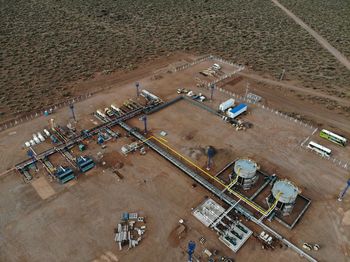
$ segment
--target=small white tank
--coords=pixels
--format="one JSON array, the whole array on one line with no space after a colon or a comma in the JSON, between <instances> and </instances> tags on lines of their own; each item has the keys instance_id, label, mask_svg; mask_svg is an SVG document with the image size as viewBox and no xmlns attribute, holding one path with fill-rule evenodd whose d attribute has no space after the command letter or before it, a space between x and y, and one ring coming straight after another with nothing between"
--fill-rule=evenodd
<instances>
[{"instance_id":1,"label":"small white tank","mask_svg":"<svg viewBox=\"0 0 350 262\"><path fill-rule=\"evenodd\" d=\"M49 137L50 137L50 132L46 129L43 130L43 131L46 136Z\"/></svg>"},{"instance_id":2,"label":"small white tank","mask_svg":"<svg viewBox=\"0 0 350 262\"><path fill-rule=\"evenodd\" d=\"M24 143L27 148L31 146L31 143L28 141Z\"/></svg>"},{"instance_id":3,"label":"small white tank","mask_svg":"<svg viewBox=\"0 0 350 262\"><path fill-rule=\"evenodd\" d=\"M97 110L96 113L100 116L104 118L107 116L105 114L100 111L102 110Z\"/></svg>"},{"instance_id":4,"label":"small white tank","mask_svg":"<svg viewBox=\"0 0 350 262\"><path fill-rule=\"evenodd\" d=\"M34 135L33 133L33 138L36 144L40 144L40 140L35 133Z\"/></svg>"},{"instance_id":5,"label":"small white tank","mask_svg":"<svg viewBox=\"0 0 350 262\"><path fill-rule=\"evenodd\" d=\"M41 142L44 142L45 140L44 136L39 132L38 131L37 135Z\"/></svg>"}]
</instances>

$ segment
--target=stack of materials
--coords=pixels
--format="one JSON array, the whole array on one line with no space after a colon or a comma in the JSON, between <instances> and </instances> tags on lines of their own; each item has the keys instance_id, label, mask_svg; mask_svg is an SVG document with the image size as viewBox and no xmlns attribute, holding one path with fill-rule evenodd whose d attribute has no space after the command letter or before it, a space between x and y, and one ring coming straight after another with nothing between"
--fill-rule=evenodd
<instances>
[{"instance_id":1,"label":"stack of materials","mask_svg":"<svg viewBox=\"0 0 350 262\"><path fill-rule=\"evenodd\" d=\"M136 247L142 239L143 234L145 233L146 227L144 220L144 217L140 217L139 218L138 213L130 213L124 212L121 217L121 221L117 226L115 229L115 237L114 239L117 244L118 242L119 250L122 250L123 246L128 246L129 249Z\"/></svg>"}]
</instances>

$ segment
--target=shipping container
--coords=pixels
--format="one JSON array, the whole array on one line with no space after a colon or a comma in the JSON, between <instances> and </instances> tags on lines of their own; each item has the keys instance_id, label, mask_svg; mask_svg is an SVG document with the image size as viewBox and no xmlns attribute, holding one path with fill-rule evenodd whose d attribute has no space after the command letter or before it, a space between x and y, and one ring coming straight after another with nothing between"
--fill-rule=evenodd
<instances>
[{"instance_id":1,"label":"shipping container","mask_svg":"<svg viewBox=\"0 0 350 262\"><path fill-rule=\"evenodd\" d=\"M233 106L234 106L235 100L231 98L231 99L228 100L224 102L219 105L219 110L223 112L227 110L229 108Z\"/></svg>"},{"instance_id":2,"label":"shipping container","mask_svg":"<svg viewBox=\"0 0 350 262\"><path fill-rule=\"evenodd\" d=\"M233 119L238 116L247 111L247 105L245 104L239 104L239 105L227 111L227 116Z\"/></svg>"}]
</instances>

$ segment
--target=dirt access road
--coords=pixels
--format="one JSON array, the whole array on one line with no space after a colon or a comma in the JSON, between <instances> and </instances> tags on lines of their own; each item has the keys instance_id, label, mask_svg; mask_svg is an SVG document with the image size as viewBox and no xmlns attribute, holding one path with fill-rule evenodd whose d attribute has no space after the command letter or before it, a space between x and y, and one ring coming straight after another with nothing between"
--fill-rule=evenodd
<instances>
[{"instance_id":1,"label":"dirt access road","mask_svg":"<svg viewBox=\"0 0 350 262\"><path fill-rule=\"evenodd\" d=\"M291 84L274 80L263 77L256 74L244 72L239 72L238 74L247 78L251 79L271 85L278 86L303 93L309 95L321 97L335 101L342 105L346 106L350 106L350 101L334 96L325 94L314 90L296 86Z\"/></svg>"},{"instance_id":2,"label":"dirt access road","mask_svg":"<svg viewBox=\"0 0 350 262\"><path fill-rule=\"evenodd\" d=\"M314 30L306 24L299 18L281 4L276 0L271 0L273 3L281 9L291 18L311 35L328 51L341 63L349 70L350 70L350 61L340 52L328 42L325 38L320 35Z\"/></svg>"}]
</instances>

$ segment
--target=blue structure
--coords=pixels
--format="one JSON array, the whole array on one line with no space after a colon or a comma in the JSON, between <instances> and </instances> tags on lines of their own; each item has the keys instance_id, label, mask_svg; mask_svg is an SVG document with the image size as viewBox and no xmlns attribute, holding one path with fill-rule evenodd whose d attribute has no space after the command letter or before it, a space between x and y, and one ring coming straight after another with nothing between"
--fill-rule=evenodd
<instances>
[{"instance_id":1,"label":"blue structure","mask_svg":"<svg viewBox=\"0 0 350 262\"><path fill-rule=\"evenodd\" d=\"M94 161L90 158L86 156L81 156L76 159L76 162L80 171L84 173L88 171L94 167L95 165Z\"/></svg>"},{"instance_id":2,"label":"blue structure","mask_svg":"<svg viewBox=\"0 0 350 262\"><path fill-rule=\"evenodd\" d=\"M211 146L209 146L207 152L208 159L207 164L207 170L211 170L210 169L212 165L212 158L214 157L215 153L215 149Z\"/></svg>"},{"instance_id":3,"label":"blue structure","mask_svg":"<svg viewBox=\"0 0 350 262\"><path fill-rule=\"evenodd\" d=\"M192 262L192 257L194 253L194 251L196 247L196 246L195 242L191 240L192 241L189 241L187 250L188 256L188 262Z\"/></svg>"},{"instance_id":4,"label":"blue structure","mask_svg":"<svg viewBox=\"0 0 350 262\"><path fill-rule=\"evenodd\" d=\"M27 155L31 158L32 158L33 165L35 166L35 170L38 171L38 167L37 167L35 155L32 149L31 148L27 151Z\"/></svg>"},{"instance_id":5,"label":"blue structure","mask_svg":"<svg viewBox=\"0 0 350 262\"><path fill-rule=\"evenodd\" d=\"M82 143L78 145L80 151L84 151L86 148L85 144Z\"/></svg>"},{"instance_id":6,"label":"blue structure","mask_svg":"<svg viewBox=\"0 0 350 262\"><path fill-rule=\"evenodd\" d=\"M343 191L341 192L339 196L338 201L342 201L342 200L344 197L347 191L350 187L350 179L348 179L347 184Z\"/></svg>"},{"instance_id":7,"label":"blue structure","mask_svg":"<svg viewBox=\"0 0 350 262\"><path fill-rule=\"evenodd\" d=\"M55 144L59 142L56 136L52 134L50 137L51 141Z\"/></svg>"},{"instance_id":8,"label":"blue structure","mask_svg":"<svg viewBox=\"0 0 350 262\"><path fill-rule=\"evenodd\" d=\"M234 118L247 111L247 107L248 108L246 104L240 104L235 107L229 110L227 113L228 116L233 119Z\"/></svg>"},{"instance_id":9,"label":"blue structure","mask_svg":"<svg viewBox=\"0 0 350 262\"><path fill-rule=\"evenodd\" d=\"M90 131L85 129L81 131L81 135L85 136L83 137L86 138L91 137L90 133L88 132Z\"/></svg>"},{"instance_id":10,"label":"blue structure","mask_svg":"<svg viewBox=\"0 0 350 262\"><path fill-rule=\"evenodd\" d=\"M129 213L127 212L123 212L121 218L122 220L127 221L129 218Z\"/></svg>"},{"instance_id":11,"label":"blue structure","mask_svg":"<svg viewBox=\"0 0 350 262\"><path fill-rule=\"evenodd\" d=\"M55 175L61 184L63 184L71 180L76 178L74 174L73 170L68 167L64 167L60 166L55 173Z\"/></svg>"},{"instance_id":12,"label":"blue structure","mask_svg":"<svg viewBox=\"0 0 350 262\"><path fill-rule=\"evenodd\" d=\"M102 136L103 135L99 135L98 134L97 143L101 145L102 143L103 145L104 139Z\"/></svg>"}]
</instances>

